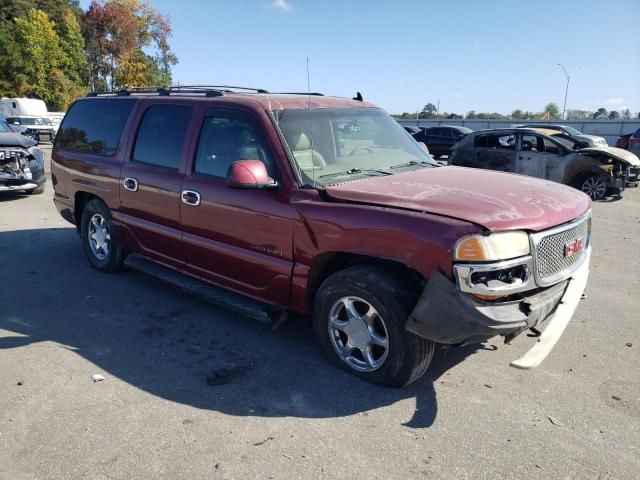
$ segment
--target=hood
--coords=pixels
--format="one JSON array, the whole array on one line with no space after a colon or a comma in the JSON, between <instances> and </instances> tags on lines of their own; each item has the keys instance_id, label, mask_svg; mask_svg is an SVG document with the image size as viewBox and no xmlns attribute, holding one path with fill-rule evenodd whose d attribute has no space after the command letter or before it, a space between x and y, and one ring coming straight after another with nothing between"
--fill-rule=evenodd
<instances>
[{"instance_id":1,"label":"hood","mask_svg":"<svg viewBox=\"0 0 640 480\"><path fill-rule=\"evenodd\" d=\"M20 146L18 147L28 148L37 144L36 141L26 136L20 134L7 132L0 132L0 147L13 147Z\"/></svg>"},{"instance_id":2,"label":"hood","mask_svg":"<svg viewBox=\"0 0 640 480\"><path fill-rule=\"evenodd\" d=\"M591 202L587 196L579 191L561 184L531 177L471 168L450 166L437 168L426 168L414 171L328 186L325 193L337 200L357 202L400 208L452 217L480 225L491 231L522 229L532 231L540 231L572 220L589 210Z\"/></svg>"},{"instance_id":3,"label":"hood","mask_svg":"<svg viewBox=\"0 0 640 480\"><path fill-rule=\"evenodd\" d=\"M603 146L599 146L595 147L584 148L579 150L580 153L591 153L604 154L620 161L625 164L632 166L640 166L640 159L633 153L627 150L615 147Z\"/></svg>"},{"instance_id":4,"label":"hood","mask_svg":"<svg viewBox=\"0 0 640 480\"><path fill-rule=\"evenodd\" d=\"M582 134L578 135L574 135L573 138L584 142L589 144L598 145L607 145L605 138L601 136L585 134Z\"/></svg>"}]
</instances>

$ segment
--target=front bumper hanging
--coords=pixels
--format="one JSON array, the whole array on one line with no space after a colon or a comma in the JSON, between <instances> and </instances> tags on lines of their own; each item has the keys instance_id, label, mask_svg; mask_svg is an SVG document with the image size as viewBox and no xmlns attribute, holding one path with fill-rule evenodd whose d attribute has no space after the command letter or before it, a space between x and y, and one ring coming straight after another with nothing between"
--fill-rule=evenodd
<instances>
[{"instance_id":1,"label":"front bumper hanging","mask_svg":"<svg viewBox=\"0 0 640 480\"><path fill-rule=\"evenodd\" d=\"M470 294L461 292L455 284L438 272L433 274L408 320L406 326L407 330L419 336L442 344L457 345L479 342L498 335L513 337L526 330L544 323L546 327L531 350L521 358L511 363L514 367L526 369L539 365L552 349L566 327L574 312L585 288L588 276L590 247L586 252L580 266L570 278L537 293L516 300L505 302L488 302L480 300Z\"/></svg>"}]
</instances>

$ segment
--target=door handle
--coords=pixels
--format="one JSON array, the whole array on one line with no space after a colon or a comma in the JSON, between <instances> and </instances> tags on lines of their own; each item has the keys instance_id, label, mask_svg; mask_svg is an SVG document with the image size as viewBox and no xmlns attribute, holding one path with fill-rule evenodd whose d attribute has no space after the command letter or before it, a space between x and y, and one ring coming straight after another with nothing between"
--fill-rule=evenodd
<instances>
[{"instance_id":1,"label":"door handle","mask_svg":"<svg viewBox=\"0 0 640 480\"><path fill-rule=\"evenodd\" d=\"M181 199L183 203L192 206L196 206L200 205L201 201L201 197L199 192L194 191L190 190L183 190L181 194Z\"/></svg>"},{"instance_id":2,"label":"door handle","mask_svg":"<svg viewBox=\"0 0 640 480\"><path fill-rule=\"evenodd\" d=\"M128 177L124 179L123 184L124 188L129 191L134 192L138 191L139 184L137 180L137 179L129 177Z\"/></svg>"}]
</instances>

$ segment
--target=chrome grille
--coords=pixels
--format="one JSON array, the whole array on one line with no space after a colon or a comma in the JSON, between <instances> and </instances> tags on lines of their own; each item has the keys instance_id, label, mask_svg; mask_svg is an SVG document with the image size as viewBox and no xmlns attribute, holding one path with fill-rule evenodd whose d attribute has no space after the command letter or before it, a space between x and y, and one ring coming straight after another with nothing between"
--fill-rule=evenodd
<instances>
[{"instance_id":1,"label":"chrome grille","mask_svg":"<svg viewBox=\"0 0 640 480\"><path fill-rule=\"evenodd\" d=\"M537 276L541 280L548 280L566 271L570 273L573 267L583 256L588 246L590 217L586 217L577 224L568 226L565 230L555 231L545 236L544 232L535 236L540 238L535 243L535 249ZM565 244L581 238L585 239L582 251L576 254L569 256L565 256Z\"/></svg>"}]
</instances>

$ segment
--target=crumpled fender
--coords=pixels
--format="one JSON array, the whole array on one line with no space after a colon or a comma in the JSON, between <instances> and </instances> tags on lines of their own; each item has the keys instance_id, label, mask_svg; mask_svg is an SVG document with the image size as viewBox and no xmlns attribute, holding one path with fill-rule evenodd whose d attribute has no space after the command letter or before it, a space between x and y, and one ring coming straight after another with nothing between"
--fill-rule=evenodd
<instances>
[{"instance_id":1,"label":"crumpled fender","mask_svg":"<svg viewBox=\"0 0 640 480\"><path fill-rule=\"evenodd\" d=\"M434 272L409 318L406 324L407 331L419 336L443 344L461 344L484 340L497 335L515 335L542 322L555 310L569 283L565 281L523 299L506 302L485 302L460 291L453 282L439 272Z\"/></svg>"}]
</instances>

